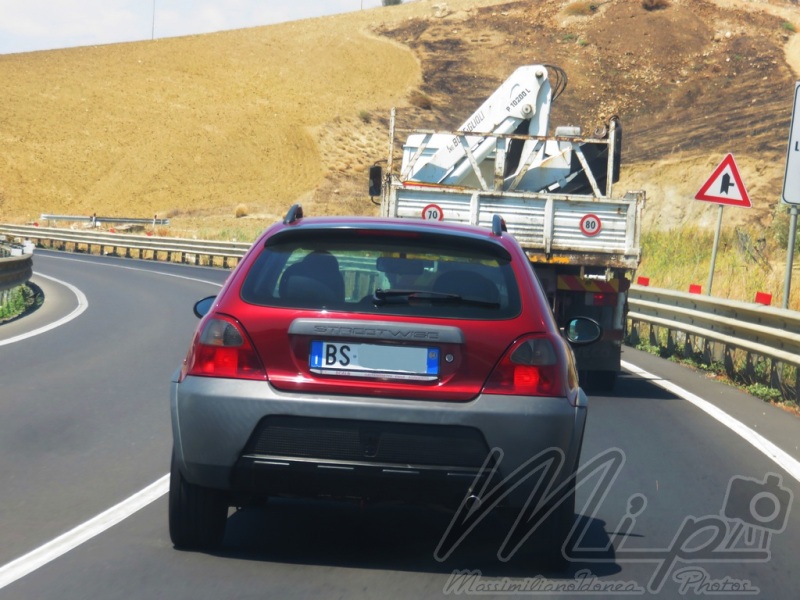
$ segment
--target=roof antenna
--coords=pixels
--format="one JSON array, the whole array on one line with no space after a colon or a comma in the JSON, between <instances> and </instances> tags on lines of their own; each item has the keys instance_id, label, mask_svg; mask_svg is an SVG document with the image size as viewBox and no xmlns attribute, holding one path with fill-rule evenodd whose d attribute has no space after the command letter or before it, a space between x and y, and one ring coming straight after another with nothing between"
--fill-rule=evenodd
<instances>
[{"instance_id":1,"label":"roof antenna","mask_svg":"<svg viewBox=\"0 0 800 600\"><path fill-rule=\"evenodd\" d=\"M302 205L298 203L292 205L284 218L283 223L287 225L295 222L303 218L303 214Z\"/></svg>"}]
</instances>

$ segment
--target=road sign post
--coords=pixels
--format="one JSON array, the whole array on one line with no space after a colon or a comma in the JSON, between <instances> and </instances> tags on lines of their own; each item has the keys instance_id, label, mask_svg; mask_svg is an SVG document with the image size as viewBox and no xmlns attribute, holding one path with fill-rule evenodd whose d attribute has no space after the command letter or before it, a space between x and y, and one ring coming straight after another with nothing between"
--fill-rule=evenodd
<instances>
[{"instance_id":1,"label":"road sign post","mask_svg":"<svg viewBox=\"0 0 800 600\"><path fill-rule=\"evenodd\" d=\"M718 219L713 247L706 295L711 295L714 271L721 230L724 206L728 205L744 207L748 208L752 206L749 196L743 182L734 158L732 154L728 154L712 173L712 174L695 196L696 200L718 203L719 207Z\"/></svg>"},{"instance_id":2,"label":"road sign post","mask_svg":"<svg viewBox=\"0 0 800 600\"><path fill-rule=\"evenodd\" d=\"M798 118L798 104L800 104L800 83L796 81L792 116L788 146L783 190L781 200L783 204L791 205L789 231L789 240L787 252L787 262L784 286L783 301L782 308L788 308L791 289L791 283L797 223L798 205L800 205L800 118Z\"/></svg>"},{"instance_id":3,"label":"road sign post","mask_svg":"<svg viewBox=\"0 0 800 600\"><path fill-rule=\"evenodd\" d=\"M706 294L710 296L713 282L713 277L715 270L715 266L717 253L721 231L723 216L724 205L720 203L719 207L718 218L714 241L707 285Z\"/></svg>"},{"instance_id":4,"label":"road sign post","mask_svg":"<svg viewBox=\"0 0 800 600\"><path fill-rule=\"evenodd\" d=\"M783 301L782 308L788 308L789 301L791 290L791 282L793 263L793 258L795 246L795 239L796 235L798 210L797 206L792 206L790 216L790 225L787 255L787 266L784 286Z\"/></svg>"}]
</instances>

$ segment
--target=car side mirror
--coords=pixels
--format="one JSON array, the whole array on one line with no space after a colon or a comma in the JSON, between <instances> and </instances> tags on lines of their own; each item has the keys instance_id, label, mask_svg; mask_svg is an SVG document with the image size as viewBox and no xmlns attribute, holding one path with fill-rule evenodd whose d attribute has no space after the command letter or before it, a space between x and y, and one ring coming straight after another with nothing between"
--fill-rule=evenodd
<instances>
[{"instance_id":1,"label":"car side mirror","mask_svg":"<svg viewBox=\"0 0 800 600\"><path fill-rule=\"evenodd\" d=\"M214 303L216 296L209 296L195 303L193 310L194 314L199 318L201 318L207 314L210 310Z\"/></svg>"},{"instance_id":2,"label":"car side mirror","mask_svg":"<svg viewBox=\"0 0 800 600\"><path fill-rule=\"evenodd\" d=\"M369 170L369 195L372 197L380 196L382 191L382 168L377 165L372 165Z\"/></svg>"},{"instance_id":3,"label":"car side mirror","mask_svg":"<svg viewBox=\"0 0 800 600\"><path fill-rule=\"evenodd\" d=\"M597 341L603 336L603 330L599 323L592 319L587 317L577 317L570 320L564 329L564 335L569 342L574 345L587 345Z\"/></svg>"}]
</instances>

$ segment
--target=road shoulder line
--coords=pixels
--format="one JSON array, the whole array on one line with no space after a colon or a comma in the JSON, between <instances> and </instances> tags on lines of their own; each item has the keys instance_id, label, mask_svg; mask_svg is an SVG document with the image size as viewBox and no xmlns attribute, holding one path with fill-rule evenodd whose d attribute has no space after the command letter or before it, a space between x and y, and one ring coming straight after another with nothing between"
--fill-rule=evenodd
<instances>
[{"instance_id":1,"label":"road shoulder line","mask_svg":"<svg viewBox=\"0 0 800 600\"><path fill-rule=\"evenodd\" d=\"M800 462L758 433L713 404L673 383L640 368L626 361L622 361L621 365L626 370L668 391L689 402L740 436L764 454L800 483Z\"/></svg>"},{"instance_id":2,"label":"road shoulder line","mask_svg":"<svg viewBox=\"0 0 800 600\"><path fill-rule=\"evenodd\" d=\"M0 568L0 590L59 557L119 523L164 495L169 490L169 475L167 474L137 493L80 525L68 531L49 542L1 567Z\"/></svg>"}]
</instances>

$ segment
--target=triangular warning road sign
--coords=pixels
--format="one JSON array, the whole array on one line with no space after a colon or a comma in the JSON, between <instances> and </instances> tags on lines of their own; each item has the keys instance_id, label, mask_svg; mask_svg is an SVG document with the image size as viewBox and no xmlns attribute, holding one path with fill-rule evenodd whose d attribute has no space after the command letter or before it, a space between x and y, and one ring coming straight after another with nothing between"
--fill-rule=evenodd
<instances>
[{"instance_id":1,"label":"triangular warning road sign","mask_svg":"<svg viewBox=\"0 0 800 600\"><path fill-rule=\"evenodd\" d=\"M696 195L694 199L728 205L746 207L751 207L752 205L732 154L728 154L717 167L707 181Z\"/></svg>"}]
</instances>

